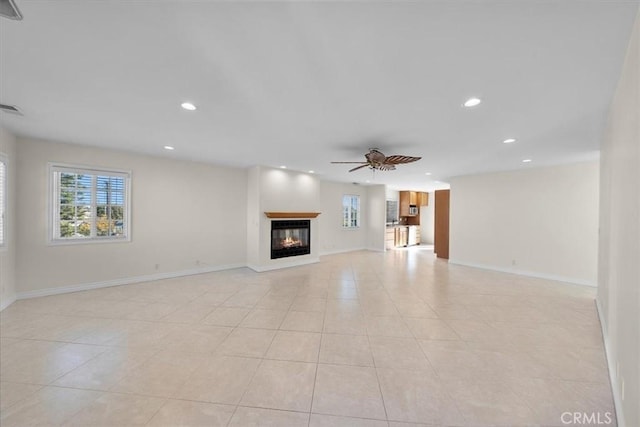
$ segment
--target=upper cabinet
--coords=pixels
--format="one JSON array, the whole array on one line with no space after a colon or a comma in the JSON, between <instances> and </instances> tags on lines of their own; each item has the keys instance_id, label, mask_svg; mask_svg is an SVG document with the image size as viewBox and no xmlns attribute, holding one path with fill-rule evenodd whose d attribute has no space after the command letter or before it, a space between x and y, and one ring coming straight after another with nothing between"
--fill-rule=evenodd
<instances>
[{"instance_id":1,"label":"upper cabinet","mask_svg":"<svg viewBox=\"0 0 640 427\"><path fill-rule=\"evenodd\" d=\"M399 217L415 216L410 213L411 198L410 195L411 191L399 191Z\"/></svg>"},{"instance_id":2,"label":"upper cabinet","mask_svg":"<svg viewBox=\"0 0 640 427\"><path fill-rule=\"evenodd\" d=\"M399 217L411 217L419 215L419 206L428 206L428 193L423 192L407 191L399 191Z\"/></svg>"}]
</instances>

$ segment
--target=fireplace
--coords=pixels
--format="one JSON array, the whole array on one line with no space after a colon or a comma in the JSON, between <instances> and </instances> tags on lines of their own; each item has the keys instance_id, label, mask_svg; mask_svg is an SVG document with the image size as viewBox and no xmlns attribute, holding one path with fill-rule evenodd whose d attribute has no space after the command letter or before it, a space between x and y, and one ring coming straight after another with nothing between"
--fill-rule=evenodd
<instances>
[{"instance_id":1,"label":"fireplace","mask_svg":"<svg viewBox=\"0 0 640 427\"><path fill-rule=\"evenodd\" d=\"M310 248L310 220L284 220L280 221L271 221L271 259L275 259L294 256L306 255L311 253Z\"/></svg>"}]
</instances>

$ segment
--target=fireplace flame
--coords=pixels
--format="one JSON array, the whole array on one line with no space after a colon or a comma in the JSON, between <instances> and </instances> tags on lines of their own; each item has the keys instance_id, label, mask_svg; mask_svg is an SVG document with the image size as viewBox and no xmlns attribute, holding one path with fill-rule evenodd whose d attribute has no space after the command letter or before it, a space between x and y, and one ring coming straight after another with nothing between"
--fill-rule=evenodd
<instances>
[{"instance_id":1,"label":"fireplace flame","mask_svg":"<svg viewBox=\"0 0 640 427\"><path fill-rule=\"evenodd\" d=\"M283 248L287 248L301 246L301 241L297 239L294 239L290 237L286 237L288 238L283 239L281 243L281 244Z\"/></svg>"}]
</instances>

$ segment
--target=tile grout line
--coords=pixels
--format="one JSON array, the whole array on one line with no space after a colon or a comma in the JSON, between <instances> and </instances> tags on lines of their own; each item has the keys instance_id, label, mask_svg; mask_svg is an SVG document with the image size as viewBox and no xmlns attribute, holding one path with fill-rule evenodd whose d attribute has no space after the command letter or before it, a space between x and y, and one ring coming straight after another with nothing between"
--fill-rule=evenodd
<instances>
[{"instance_id":1,"label":"tile grout line","mask_svg":"<svg viewBox=\"0 0 640 427\"><path fill-rule=\"evenodd\" d=\"M317 377L320 361L320 350L322 349L322 345L324 337L324 329L325 321L326 317L323 315L323 325L321 333L320 331L321 336L320 341L320 348L318 352L318 357L316 363L316 380L314 380L314 387L312 395L312 405L314 396ZM98 344L87 344L74 342L60 341L52 341L55 342L61 342L69 344L77 344L94 346L107 347L106 351L110 351L110 349L125 348L130 348L126 346L125 347L117 346L106 346ZM132 321L137 322L148 322L154 324L158 324L174 323L172 322L166 322L161 319L157 320L135 319L131 319ZM83 366L100 357L100 354L105 354L102 352L87 361L83 364L71 370L70 372ZM378 384L382 399L383 399L383 404L385 409L385 413L388 420L388 414L386 414L386 407L384 399L381 390L380 378L381 377L377 376ZM495 349L484 349L486 350L470 348L473 353L485 351L500 352ZM431 367L433 368L433 365L430 359L426 356L425 349L418 343L418 344ZM62 388L73 388L71 387L65 387L50 385L58 379L54 379L53 382L48 385L42 386L39 388L41 389L45 387ZM481 323L486 324L490 328L494 329L494 323L479 319ZM235 406L233 413L230 417L233 417L239 407L246 406L239 404L227 406ZM371 336L368 330L365 335L367 336L367 341L369 344L369 348L371 345ZM264 364L264 360L269 360L265 355L262 356L257 358L261 360L260 365ZM231 332L241 327L237 324L235 327L229 328ZM414 342L418 341L418 339L415 335L411 329L409 329L414 338ZM313 412L313 406L309 413L309 423L311 423L311 419L310 417ZM104 395L107 393L118 393L114 392L99 390ZM436 374L436 378L442 379L440 374L434 369ZM469 342L461 339L460 341L464 343L469 348ZM113 321L126 320L128 319L116 318L112 318ZM358 287L355 288L360 297L362 296L360 291ZM407 319L403 316L401 316L404 323L406 326ZM37 341L49 341L35 338L30 340ZM354 334L337 334L335 335L350 336ZM212 310L212 311L220 307L222 305L216 305ZM254 310L257 308L255 305L251 307L250 311ZM87 317L77 316L74 318L84 319ZM585 381L581 380L577 382L591 383L591 381ZM374 361L374 369L376 369L376 375L378 368L375 367L375 358ZM253 377L252 377L250 383L255 378L255 372ZM449 325L450 321L445 321L445 324ZM269 346L273 345L273 337ZM361 302L360 298L356 298L356 301ZM18 340L26 340L28 339L18 338ZM164 398L167 400L171 400L174 398ZM275 333L276 335L280 329L278 328ZM448 397L452 396L447 392ZM326 302L329 298L324 298ZM555 347L550 345L549 345L549 348ZM227 298L231 298L234 296L232 295ZM147 305L154 304L152 303L147 303ZM351 418L360 418L358 417L348 417ZM325 307L325 314L326 316L326 305ZM513 386L509 387L514 391L513 390ZM453 331L458 335L457 331ZM246 394L246 389L243 395ZM129 394L127 393L119 393L122 394ZM244 357L250 357L248 356L241 356ZM268 295L268 293L262 297ZM422 292L421 295L425 295ZM289 309L292 307L289 305ZM195 324L201 324L200 322ZM79 390L85 390L84 388ZM570 381L568 380L562 380L565 381ZM133 393L137 396L138 394ZM182 400L180 399L174 399L177 400ZM493 295L492 293L488 295ZM455 407L457 408L457 403ZM334 414L330 416L335 416ZM231 418L229 418L230 423ZM287 312L290 312L288 309ZM446 388L444 391L446 392ZM289 281L286 282L289 283ZM388 295L388 289L387 292ZM397 311L397 305L396 308Z\"/></svg>"},{"instance_id":2,"label":"tile grout line","mask_svg":"<svg viewBox=\"0 0 640 427\"><path fill-rule=\"evenodd\" d=\"M166 404L172 400L171 398L164 398L164 400L160 406L159 404L159 406L149 418L145 424L146 425L148 425L153 419L161 410Z\"/></svg>"},{"instance_id":3,"label":"tile grout line","mask_svg":"<svg viewBox=\"0 0 640 427\"><path fill-rule=\"evenodd\" d=\"M365 325L366 334L368 346L371 353L373 364L373 369L375 373L378 385L378 389L383 404L383 408L385 413L385 420L389 423L389 418L387 410L384 396L381 385L377 367L375 357L371 348L371 343L369 333Z\"/></svg>"},{"instance_id":4,"label":"tile grout line","mask_svg":"<svg viewBox=\"0 0 640 427\"><path fill-rule=\"evenodd\" d=\"M324 328L326 312L326 302L325 305L325 312L322 318L322 325L320 335L320 343L318 349L318 354L316 358L316 363L314 379L314 383L312 393L310 406L309 411L308 425L310 427L313 408L313 404L315 396L315 391L317 384L317 377L320 361L320 356L322 349L322 345L324 334Z\"/></svg>"},{"instance_id":5,"label":"tile grout line","mask_svg":"<svg viewBox=\"0 0 640 427\"><path fill-rule=\"evenodd\" d=\"M260 360L255 370L247 384L247 386L235 407L234 411L227 424L228 426L232 420L241 404L243 399L248 391L252 383L260 368L264 362L264 357L273 343L274 340L277 333L277 329L272 337L270 342ZM234 330L238 328L240 326L236 326ZM243 319L249 314L248 312ZM232 331L230 334L234 332Z\"/></svg>"},{"instance_id":6,"label":"tile grout line","mask_svg":"<svg viewBox=\"0 0 640 427\"><path fill-rule=\"evenodd\" d=\"M225 338L225 339L220 342L217 347L223 344L236 329L238 329L239 325L248 315L250 311L249 310L239 321L236 325L232 327L232 329L229 333ZM226 424L228 426L231 422L237 411L239 404L247 390L245 391L238 401L234 406L234 410L231 416ZM218 305L210 314L219 308L222 307L224 303L241 291L237 291L231 295ZM256 368L256 370L248 384L247 389L253 379L257 370L262 362L260 362ZM217 348L212 352L212 354L216 352ZM223 308L229 308L228 306ZM214 354L211 355L214 356Z\"/></svg>"}]
</instances>

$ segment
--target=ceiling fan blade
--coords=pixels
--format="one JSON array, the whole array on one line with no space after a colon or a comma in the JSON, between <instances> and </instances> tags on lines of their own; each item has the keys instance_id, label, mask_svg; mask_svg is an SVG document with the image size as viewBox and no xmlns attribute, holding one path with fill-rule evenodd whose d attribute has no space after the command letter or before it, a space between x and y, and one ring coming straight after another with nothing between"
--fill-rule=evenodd
<instances>
[{"instance_id":1,"label":"ceiling fan blade","mask_svg":"<svg viewBox=\"0 0 640 427\"><path fill-rule=\"evenodd\" d=\"M378 170L383 171L395 170L396 169L395 165L389 164L383 164L378 167Z\"/></svg>"},{"instance_id":2,"label":"ceiling fan blade","mask_svg":"<svg viewBox=\"0 0 640 427\"><path fill-rule=\"evenodd\" d=\"M348 171L348 172L352 172L357 170L368 166L368 164L363 164L363 165L356 167Z\"/></svg>"},{"instance_id":3,"label":"ceiling fan blade","mask_svg":"<svg viewBox=\"0 0 640 427\"><path fill-rule=\"evenodd\" d=\"M333 161L329 163L336 164L366 164L369 162L347 162L337 161Z\"/></svg>"},{"instance_id":4,"label":"ceiling fan blade","mask_svg":"<svg viewBox=\"0 0 640 427\"><path fill-rule=\"evenodd\" d=\"M388 164L393 165L398 164L402 164L414 162L421 159L421 157L416 157L400 155L392 155L385 158L384 164Z\"/></svg>"}]
</instances>

